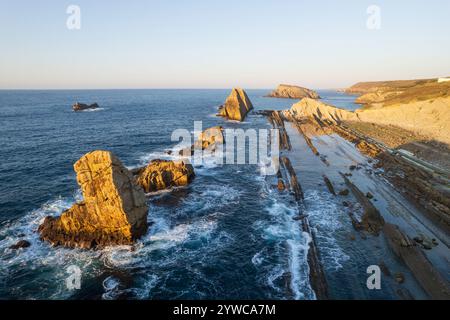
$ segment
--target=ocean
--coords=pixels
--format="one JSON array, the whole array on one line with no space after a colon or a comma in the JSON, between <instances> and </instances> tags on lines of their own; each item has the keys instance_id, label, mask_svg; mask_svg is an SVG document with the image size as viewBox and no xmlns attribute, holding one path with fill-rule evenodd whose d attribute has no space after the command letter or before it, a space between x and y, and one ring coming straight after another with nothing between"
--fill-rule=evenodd
<instances>
[{"instance_id":1,"label":"ocean","mask_svg":"<svg viewBox=\"0 0 450 320\"><path fill-rule=\"evenodd\" d=\"M230 90L108 90L0 91L0 299L315 299L309 282L307 257L309 238L293 218L296 214L296 204L290 195L280 193L266 181L258 165L219 165L208 162L195 166L196 177L190 186L152 195L149 201L149 231L134 247L122 246L93 251L52 247L40 241L36 230L45 217L58 215L82 198L72 166L84 153L99 149L112 151L129 168L143 165L156 158L174 158L165 153L177 144L170 138L174 129L194 130L194 121L203 121L203 128L219 125L229 128L271 128L263 116L250 114L243 123L229 122L215 115L218 106L224 102ZM358 265L358 261L348 261L353 249L339 245L339 237L343 237L339 208L330 201L322 202L325 196L311 183L305 185L306 201L311 201L311 216L317 227L328 234L318 244L323 253L322 261L331 285L338 289L332 290L331 298L391 298L391 292L363 293L351 288L345 279L353 279L352 268L345 270L344 264ZM267 90L246 90L256 110L272 109L279 110L288 109L296 100L266 98ZM318 91L324 101L351 110L355 110L354 98L334 91ZM79 290L68 289L67 282L71 265L81 270L81 285ZM99 103L100 109L73 113L71 106L76 102ZM10 246L22 238L31 242L31 247L21 250L10 250Z\"/></svg>"}]
</instances>

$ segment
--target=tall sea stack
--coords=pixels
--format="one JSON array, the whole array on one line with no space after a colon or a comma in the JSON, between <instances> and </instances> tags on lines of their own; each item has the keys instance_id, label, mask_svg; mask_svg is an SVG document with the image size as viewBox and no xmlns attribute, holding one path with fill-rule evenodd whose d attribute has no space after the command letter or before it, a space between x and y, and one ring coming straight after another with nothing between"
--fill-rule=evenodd
<instances>
[{"instance_id":1,"label":"tall sea stack","mask_svg":"<svg viewBox=\"0 0 450 320\"><path fill-rule=\"evenodd\" d=\"M219 109L218 115L226 118L230 120L243 121L249 111L253 109L253 106L245 91L239 88L233 88L231 93L226 100L224 104Z\"/></svg>"},{"instance_id":2,"label":"tall sea stack","mask_svg":"<svg viewBox=\"0 0 450 320\"><path fill-rule=\"evenodd\" d=\"M69 247L90 248L102 247L110 245L124 245L131 244L136 239L143 235L147 230L147 217L148 209L144 192L141 187L135 184L132 174L125 168L118 158L108 151L95 151L85 155L75 163L74 168L77 175L77 181L81 188L83 196L83 201L75 204L58 217L47 217L39 227L40 236L42 240L48 241L54 245L60 245Z\"/></svg>"}]
</instances>

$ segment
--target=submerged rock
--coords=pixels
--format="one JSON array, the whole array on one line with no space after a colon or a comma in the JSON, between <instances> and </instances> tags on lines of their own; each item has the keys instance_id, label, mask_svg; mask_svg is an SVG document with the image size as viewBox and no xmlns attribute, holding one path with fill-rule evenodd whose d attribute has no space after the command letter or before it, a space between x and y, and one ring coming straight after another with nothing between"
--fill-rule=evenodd
<instances>
[{"instance_id":1,"label":"submerged rock","mask_svg":"<svg viewBox=\"0 0 450 320\"><path fill-rule=\"evenodd\" d=\"M161 160L157 159L151 161L149 165L137 172L136 182L143 188L145 192L152 192L178 186L184 186L190 183L195 176L194 170L192 165L184 161L179 161Z\"/></svg>"},{"instance_id":2,"label":"submerged rock","mask_svg":"<svg viewBox=\"0 0 450 320\"><path fill-rule=\"evenodd\" d=\"M71 108L75 111L81 111L89 109L94 109L99 108L98 104L96 103L89 105L77 102Z\"/></svg>"},{"instance_id":3,"label":"submerged rock","mask_svg":"<svg viewBox=\"0 0 450 320\"><path fill-rule=\"evenodd\" d=\"M107 151L95 151L85 155L76 162L74 168L77 174L77 180L83 195L83 201L75 204L69 209L64 211L60 217L46 217L44 221L38 228L42 240L48 241L54 245L61 245L69 247L89 248L102 247L109 245L131 244L136 239L143 235L147 230L147 219L148 209L145 195L141 187L135 184L132 175L112 153Z\"/></svg>"},{"instance_id":4,"label":"submerged rock","mask_svg":"<svg viewBox=\"0 0 450 320\"><path fill-rule=\"evenodd\" d=\"M253 106L245 91L239 88L233 88L231 93L226 100L224 105L219 108L218 116L221 116L231 120L243 121L249 111L253 109Z\"/></svg>"},{"instance_id":5,"label":"submerged rock","mask_svg":"<svg viewBox=\"0 0 450 320\"><path fill-rule=\"evenodd\" d=\"M318 99L320 98L318 94L314 91L303 87L297 86L292 85L280 84L277 88L268 95L268 97L281 98L300 99L305 98Z\"/></svg>"},{"instance_id":6,"label":"submerged rock","mask_svg":"<svg viewBox=\"0 0 450 320\"><path fill-rule=\"evenodd\" d=\"M31 244L29 241L25 240L19 240L17 243L9 247L11 249L16 250L22 248L26 248L32 245Z\"/></svg>"}]
</instances>

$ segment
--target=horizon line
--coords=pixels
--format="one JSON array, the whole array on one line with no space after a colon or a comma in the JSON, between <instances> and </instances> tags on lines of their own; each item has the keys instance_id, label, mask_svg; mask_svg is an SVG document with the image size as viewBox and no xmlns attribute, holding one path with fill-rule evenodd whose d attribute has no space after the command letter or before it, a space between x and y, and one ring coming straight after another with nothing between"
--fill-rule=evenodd
<instances>
[{"instance_id":1,"label":"horizon line","mask_svg":"<svg viewBox=\"0 0 450 320\"><path fill-rule=\"evenodd\" d=\"M130 88L0 88L0 91L73 91L106 90L104 91L111 90L229 90L235 88L239 86L233 86L231 87L204 88L194 87L196 88L181 88L183 87L177 88L166 87ZM307 88L314 90L338 90L348 88L346 87L336 87L332 88ZM250 88L238 87L246 90L274 90L274 88Z\"/></svg>"}]
</instances>

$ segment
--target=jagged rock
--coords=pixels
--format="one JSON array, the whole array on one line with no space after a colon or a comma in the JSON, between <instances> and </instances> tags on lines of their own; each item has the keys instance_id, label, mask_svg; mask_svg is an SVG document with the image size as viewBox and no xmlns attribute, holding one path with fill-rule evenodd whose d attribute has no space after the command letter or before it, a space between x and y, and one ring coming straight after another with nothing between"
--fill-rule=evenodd
<instances>
[{"instance_id":1,"label":"jagged rock","mask_svg":"<svg viewBox=\"0 0 450 320\"><path fill-rule=\"evenodd\" d=\"M130 244L145 233L147 229L147 217L148 209L145 195L141 187L136 185L131 174L111 152L105 151L95 151L85 155L76 162L74 167L83 196L83 201L75 204L69 209L65 211L58 217L46 217L38 229L41 239L48 241L54 245L61 245L69 247L91 248L102 247L109 245Z\"/></svg>"},{"instance_id":2,"label":"jagged rock","mask_svg":"<svg viewBox=\"0 0 450 320\"><path fill-rule=\"evenodd\" d=\"M199 149L204 150L214 151L218 145L224 144L225 140L223 132L224 130L222 126L217 126L205 129L202 133L200 133L197 141L190 147L185 148L179 151L179 154L183 156L188 157L194 154L195 148Z\"/></svg>"},{"instance_id":3,"label":"jagged rock","mask_svg":"<svg viewBox=\"0 0 450 320\"><path fill-rule=\"evenodd\" d=\"M179 161L161 160L157 159L151 161L147 167L141 169L140 172L137 172L136 183L142 187L146 193L152 192L178 186L184 186L190 183L195 176L193 166L185 161Z\"/></svg>"},{"instance_id":4,"label":"jagged rock","mask_svg":"<svg viewBox=\"0 0 450 320\"><path fill-rule=\"evenodd\" d=\"M31 244L29 241L25 240L19 240L17 243L9 247L11 249L16 250L20 248L26 248L32 245Z\"/></svg>"},{"instance_id":5,"label":"jagged rock","mask_svg":"<svg viewBox=\"0 0 450 320\"><path fill-rule=\"evenodd\" d=\"M399 272L395 273L394 278L395 279L397 283L401 284L404 283L405 279L403 274L404 273Z\"/></svg>"},{"instance_id":6,"label":"jagged rock","mask_svg":"<svg viewBox=\"0 0 450 320\"><path fill-rule=\"evenodd\" d=\"M89 105L77 102L72 106L72 107L74 111L80 111L90 109L94 109L99 108L98 104L96 103Z\"/></svg>"},{"instance_id":7,"label":"jagged rock","mask_svg":"<svg viewBox=\"0 0 450 320\"><path fill-rule=\"evenodd\" d=\"M223 144L225 141L223 133L223 127L221 126L215 126L217 127L212 127L205 130L199 135L198 139L195 143L195 146L200 148L205 149L215 144Z\"/></svg>"},{"instance_id":8,"label":"jagged rock","mask_svg":"<svg viewBox=\"0 0 450 320\"><path fill-rule=\"evenodd\" d=\"M308 217L309 216L305 214L301 214L297 216L294 216L293 219L295 221L299 221L304 219Z\"/></svg>"},{"instance_id":9,"label":"jagged rock","mask_svg":"<svg viewBox=\"0 0 450 320\"><path fill-rule=\"evenodd\" d=\"M280 191L284 191L286 188L286 187L282 179L278 179L277 189Z\"/></svg>"},{"instance_id":10,"label":"jagged rock","mask_svg":"<svg viewBox=\"0 0 450 320\"><path fill-rule=\"evenodd\" d=\"M423 244L424 239L423 235L419 235L419 236L413 238L414 241L421 244L422 242Z\"/></svg>"},{"instance_id":11,"label":"jagged rock","mask_svg":"<svg viewBox=\"0 0 450 320\"><path fill-rule=\"evenodd\" d=\"M233 88L231 93L226 100L224 105L219 108L218 115L226 118L232 120L243 121L249 111L253 109L253 106L245 91L239 88Z\"/></svg>"},{"instance_id":12,"label":"jagged rock","mask_svg":"<svg viewBox=\"0 0 450 320\"><path fill-rule=\"evenodd\" d=\"M326 185L328 189L331 194L336 195L333 185L327 176L323 175L323 178Z\"/></svg>"},{"instance_id":13,"label":"jagged rock","mask_svg":"<svg viewBox=\"0 0 450 320\"><path fill-rule=\"evenodd\" d=\"M280 98L301 99L306 97L307 98L318 99L320 98L318 94L314 91L303 87L297 86L292 85L280 84L277 88L268 95L268 97Z\"/></svg>"}]
</instances>

